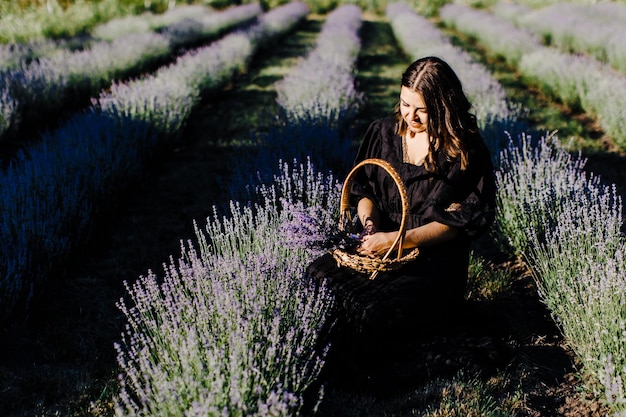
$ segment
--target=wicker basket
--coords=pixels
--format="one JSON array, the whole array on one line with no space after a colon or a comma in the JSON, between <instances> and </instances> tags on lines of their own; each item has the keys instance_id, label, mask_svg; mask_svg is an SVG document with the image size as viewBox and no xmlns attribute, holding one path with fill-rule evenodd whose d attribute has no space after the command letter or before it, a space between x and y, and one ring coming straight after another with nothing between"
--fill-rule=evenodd
<instances>
[{"instance_id":1,"label":"wicker basket","mask_svg":"<svg viewBox=\"0 0 626 417\"><path fill-rule=\"evenodd\" d=\"M419 252L418 248L403 251L403 242L406 231L406 219L408 212L408 199L406 189L397 171L386 161L382 159L372 158L362 161L353 167L343 184L340 205L340 228L352 222L352 216L350 210L350 192L354 178L354 174L362 167L366 165L375 165L384 169L394 181L400 193L403 213L397 237L385 255L381 257L374 257L361 255L353 250L335 249L332 254L339 266L345 266L359 272L371 274L369 279L375 279L379 272L385 272L394 270L417 258ZM397 253L395 257L390 257L393 252Z\"/></svg>"}]
</instances>

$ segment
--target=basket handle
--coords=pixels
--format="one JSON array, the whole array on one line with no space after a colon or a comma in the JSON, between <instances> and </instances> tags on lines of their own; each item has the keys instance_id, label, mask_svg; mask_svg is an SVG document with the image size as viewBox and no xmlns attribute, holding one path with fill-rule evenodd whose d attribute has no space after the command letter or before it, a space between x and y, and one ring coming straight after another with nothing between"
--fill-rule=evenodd
<instances>
[{"instance_id":1,"label":"basket handle","mask_svg":"<svg viewBox=\"0 0 626 417\"><path fill-rule=\"evenodd\" d=\"M366 165L375 165L381 167L390 175L398 189L400 194L403 211L398 233L392 245L382 259L384 260L388 258L396 246L398 247L398 260L402 257L403 242L406 231L406 221L408 210L408 198L406 189L400 176L390 163L382 159L376 158L370 158L362 161L355 165L348 174L342 188L340 203L340 228L344 225L346 220L351 223L352 217L350 213L350 193L354 179L354 174L362 167Z\"/></svg>"}]
</instances>

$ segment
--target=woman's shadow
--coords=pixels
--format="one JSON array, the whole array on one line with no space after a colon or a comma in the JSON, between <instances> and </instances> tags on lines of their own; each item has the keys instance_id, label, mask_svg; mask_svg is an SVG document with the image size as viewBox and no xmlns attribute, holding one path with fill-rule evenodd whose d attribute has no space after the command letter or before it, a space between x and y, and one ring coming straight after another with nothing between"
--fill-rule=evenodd
<instances>
[{"instance_id":1,"label":"woman's shadow","mask_svg":"<svg viewBox=\"0 0 626 417\"><path fill-rule=\"evenodd\" d=\"M540 299L532 277L520 262L500 253L491 252L486 255L505 268L511 268L511 281L505 290L487 299L468 298L454 308L441 309L418 317L412 316L384 328L376 327L357 332L350 329L334 328L323 341L331 343L321 377L322 384L344 391L364 393L379 396L399 394L437 378L452 378L460 372L486 379L505 371L514 377L530 373L535 383L545 386L555 386L562 382L567 374L575 371L572 356L563 346L561 333ZM476 251L485 250L479 246Z\"/></svg>"},{"instance_id":2,"label":"woman's shadow","mask_svg":"<svg viewBox=\"0 0 626 417\"><path fill-rule=\"evenodd\" d=\"M485 311L485 307L469 301L446 314L433 315L427 321L419 320L416 324L408 321L389 328L364 330L358 333L348 332L334 332L321 378L327 383L339 389L376 394L395 394L435 378L451 377L462 370L483 376L493 375L512 361L513 353L507 344L495 312Z\"/></svg>"}]
</instances>

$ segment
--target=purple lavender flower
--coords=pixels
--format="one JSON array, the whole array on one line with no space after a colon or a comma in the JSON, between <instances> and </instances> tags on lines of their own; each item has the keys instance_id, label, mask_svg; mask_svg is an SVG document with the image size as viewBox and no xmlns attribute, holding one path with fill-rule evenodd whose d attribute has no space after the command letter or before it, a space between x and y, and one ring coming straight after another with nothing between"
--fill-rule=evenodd
<instances>
[{"instance_id":1,"label":"purple lavender flower","mask_svg":"<svg viewBox=\"0 0 626 417\"><path fill-rule=\"evenodd\" d=\"M117 415L147 415L168 412L178 415L194 415L208 411L222 415L296 415L303 403L303 394L319 374L324 358L315 348L318 334L332 305L332 299L323 288L313 288L303 279L303 268L319 253L296 241L281 238L296 225L293 220L302 219L306 223L297 229L312 236L320 234L322 217L331 215L323 203L328 196L319 192L336 187L333 177L316 174L309 161L308 166L281 164L282 172L271 185L259 186L259 194L267 198L259 204L251 206L231 201L230 215L210 217L203 231L196 225L196 241L181 246L181 257L164 266L164 278L150 272L131 285L126 284L130 305L123 299L118 304L129 323L122 343L116 345L118 361L123 373L120 379L120 393L117 399Z\"/></svg>"}]
</instances>

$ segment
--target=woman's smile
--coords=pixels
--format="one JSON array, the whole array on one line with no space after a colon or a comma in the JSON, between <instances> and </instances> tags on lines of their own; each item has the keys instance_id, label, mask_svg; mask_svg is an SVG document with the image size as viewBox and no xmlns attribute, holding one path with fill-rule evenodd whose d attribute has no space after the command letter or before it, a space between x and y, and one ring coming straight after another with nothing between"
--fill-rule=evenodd
<instances>
[{"instance_id":1,"label":"woman's smile","mask_svg":"<svg viewBox=\"0 0 626 417\"><path fill-rule=\"evenodd\" d=\"M410 131L414 134L426 131L428 123L428 115L423 98L420 93L414 91L407 87L402 86L400 97L400 112Z\"/></svg>"},{"instance_id":2,"label":"woman's smile","mask_svg":"<svg viewBox=\"0 0 626 417\"><path fill-rule=\"evenodd\" d=\"M411 128L416 129L425 129L425 125L421 123L422 122L418 120L416 121L409 121L408 123Z\"/></svg>"}]
</instances>

